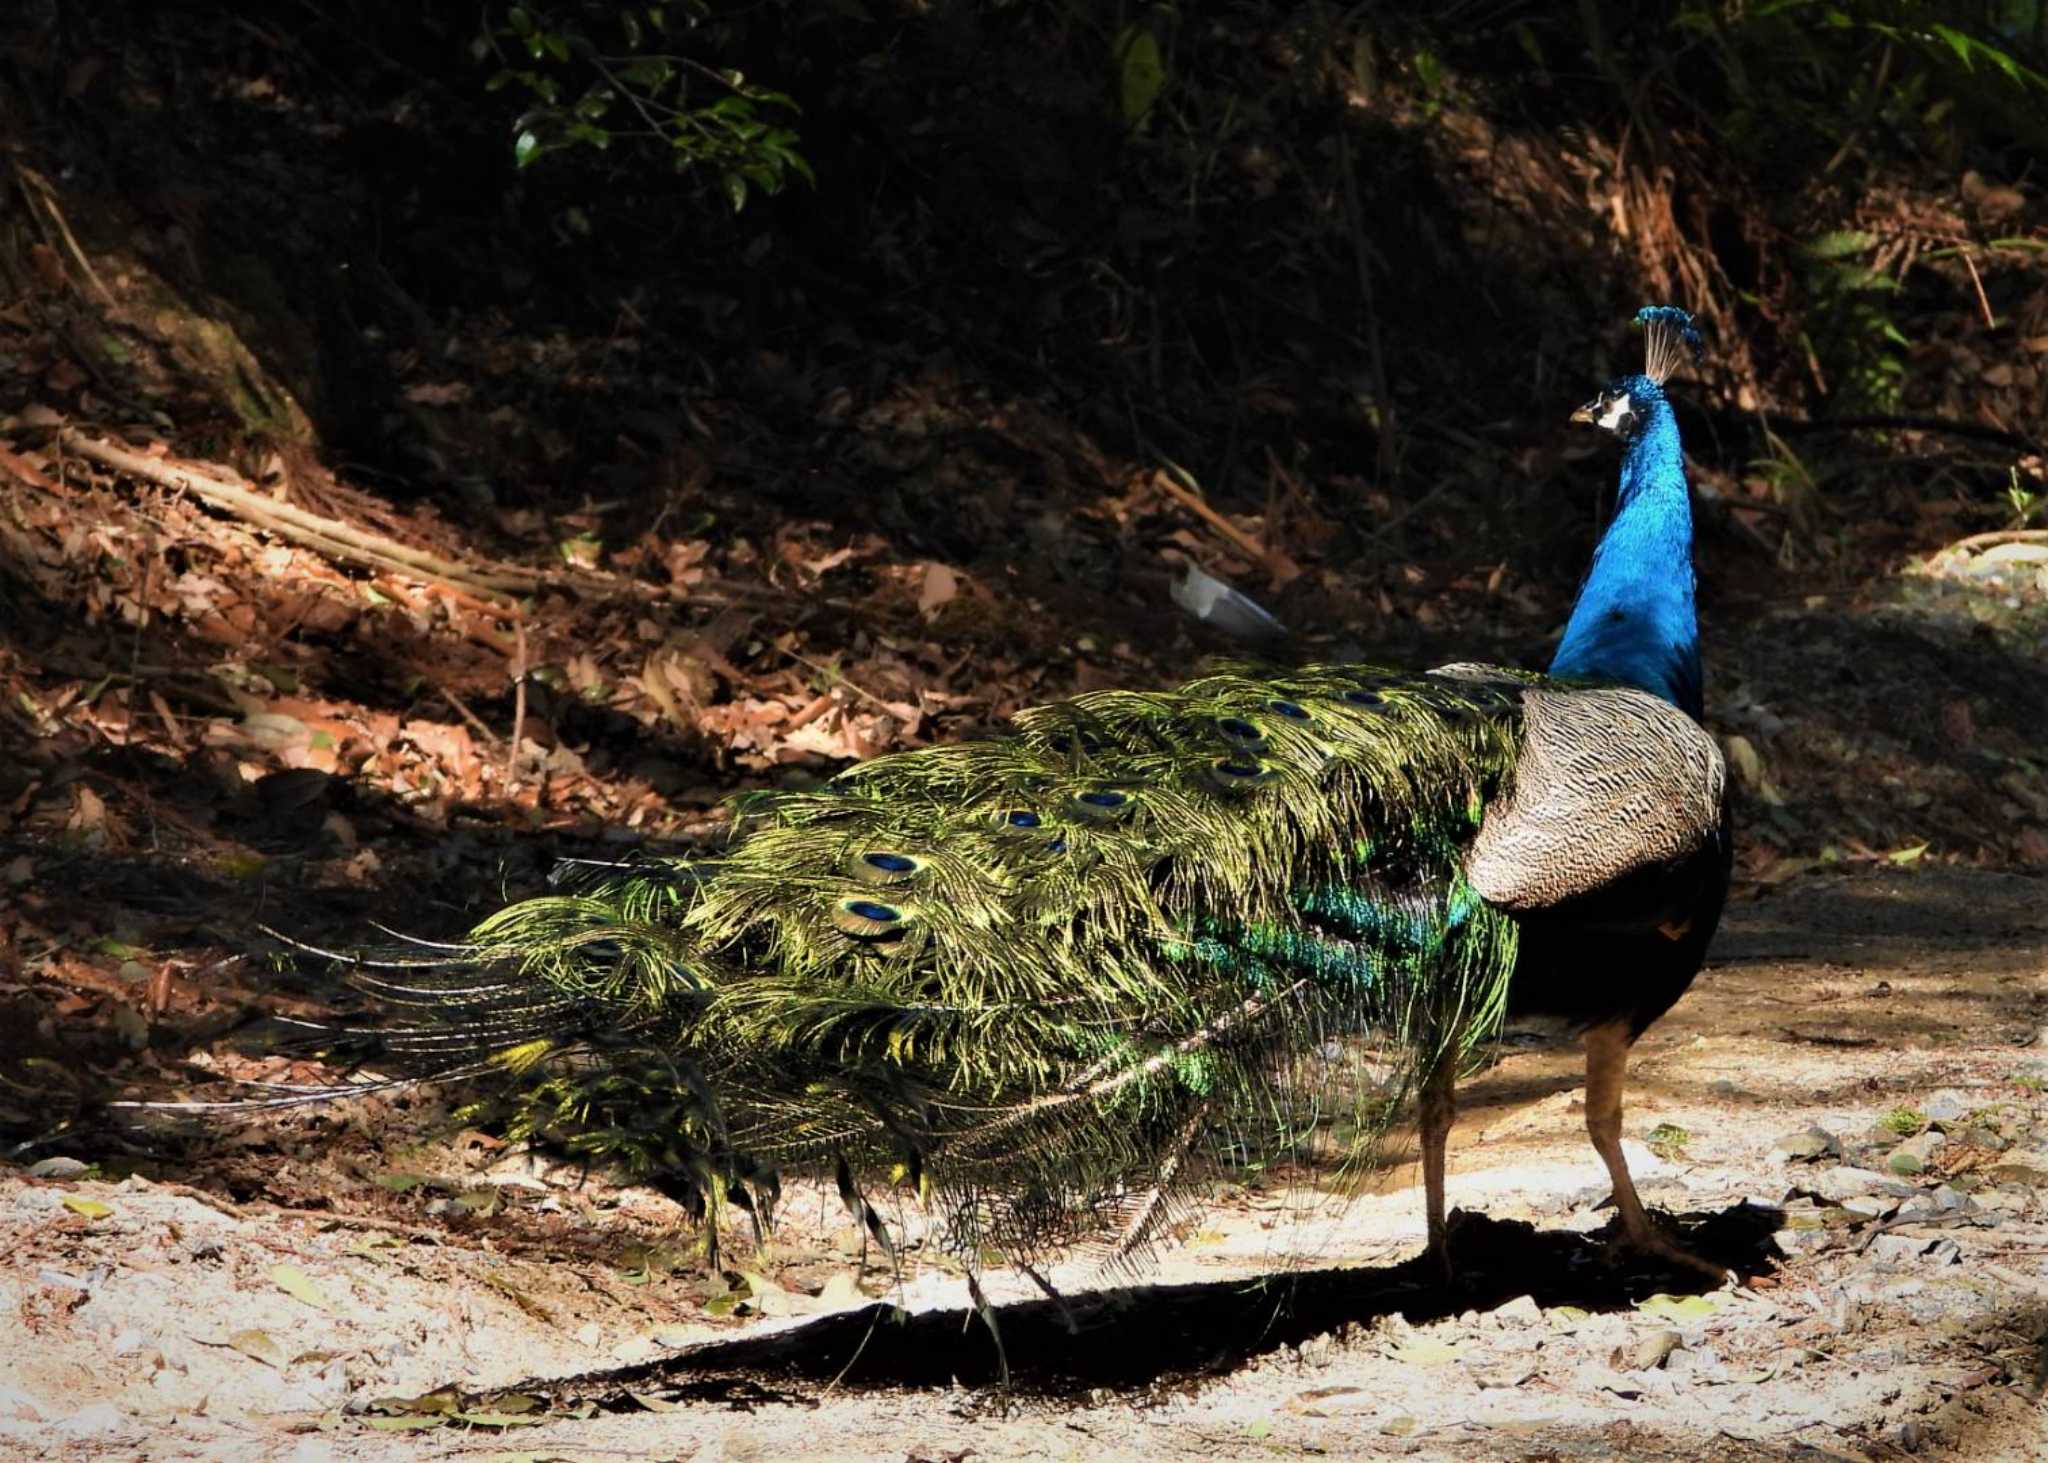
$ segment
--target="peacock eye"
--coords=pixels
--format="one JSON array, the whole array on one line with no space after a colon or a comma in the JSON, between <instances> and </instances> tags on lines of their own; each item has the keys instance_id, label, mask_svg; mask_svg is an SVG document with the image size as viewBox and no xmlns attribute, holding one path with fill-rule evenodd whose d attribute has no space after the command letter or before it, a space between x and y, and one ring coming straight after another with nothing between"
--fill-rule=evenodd
<instances>
[{"instance_id":1,"label":"peacock eye","mask_svg":"<svg viewBox=\"0 0 2048 1463\"><path fill-rule=\"evenodd\" d=\"M1371 710L1383 709L1387 704L1384 697L1375 692L1363 690L1350 690L1345 692L1343 698L1348 704Z\"/></svg>"},{"instance_id":2,"label":"peacock eye","mask_svg":"<svg viewBox=\"0 0 2048 1463\"><path fill-rule=\"evenodd\" d=\"M1069 807L1074 816L1099 824L1120 819L1133 810L1135 803L1131 795L1113 788L1099 788L1075 794L1070 800Z\"/></svg>"},{"instance_id":3,"label":"peacock eye","mask_svg":"<svg viewBox=\"0 0 2048 1463\"><path fill-rule=\"evenodd\" d=\"M833 925L847 936L864 941L879 941L895 939L905 934L910 918L909 912L901 907L865 897L856 896L839 900L834 907L831 916Z\"/></svg>"},{"instance_id":4,"label":"peacock eye","mask_svg":"<svg viewBox=\"0 0 2048 1463\"><path fill-rule=\"evenodd\" d=\"M1282 699L1274 699L1267 703L1268 709L1290 720L1303 721L1311 719L1310 713L1303 707L1293 701Z\"/></svg>"},{"instance_id":5,"label":"peacock eye","mask_svg":"<svg viewBox=\"0 0 2048 1463\"><path fill-rule=\"evenodd\" d=\"M925 860L914 855L885 850L869 850L858 855L852 863L851 872L859 881L872 885L887 885L908 883L925 868Z\"/></svg>"}]
</instances>

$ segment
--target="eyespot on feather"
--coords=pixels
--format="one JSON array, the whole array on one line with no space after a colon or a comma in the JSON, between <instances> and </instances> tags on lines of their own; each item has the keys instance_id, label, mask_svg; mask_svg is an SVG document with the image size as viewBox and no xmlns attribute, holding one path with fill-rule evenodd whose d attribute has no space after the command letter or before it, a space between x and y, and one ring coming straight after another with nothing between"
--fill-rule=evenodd
<instances>
[{"instance_id":1,"label":"eyespot on feather","mask_svg":"<svg viewBox=\"0 0 2048 1463\"><path fill-rule=\"evenodd\" d=\"M1271 766L1255 758L1240 755L1218 759L1209 765L1210 780L1224 790L1232 792L1245 791L1272 781L1277 774Z\"/></svg>"},{"instance_id":2,"label":"eyespot on feather","mask_svg":"<svg viewBox=\"0 0 2048 1463\"><path fill-rule=\"evenodd\" d=\"M1134 802L1130 795L1117 789L1100 788L1075 794L1068 804L1076 816L1095 822L1111 822L1126 816L1133 808Z\"/></svg>"},{"instance_id":3,"label":"eyespot on feather","mask_svg":"<svg viewBox=\"0 0 2048 1463\"><path fill-rule=\"evenodd\" d=\"M1347 704L1364 709L1376 711L1385 709L1388 704L1383 696L1374 691L1359 689L1352 689L1344 692L1341 697Z\"/></svg>"},{"instance_id":4,"label":"eyespot on feather","mask_svg":"<svg viewBox=\"0 0 2048 1463\"><path fill-rule=\"evenodd\" d=\"M879 886L901 885L909 882L925 869L927 861L914 855L884 850L870 850L859 854L850 861L849 871L862 882Z\"/></svg>"},{"instance_id":5,"label":"eyespot on feather","mask_svg":"<svg viewBox=\"0 0 2048 1463\"><path fill-rule=\"evenodd\" d=\"M905 908L860 896L854 896L837 900L830 919L836 928L853 938L865 941L885 940L901 937L913 916Z\"/></svg>"},{"instance_id":6,"label":"eyespot on feather","mask_svg":"<svg viewBox=\"0 0 2048 1463\"><path fill-rule=\"evenodd\" d=\"M1312 719L1311 713L1296 702L1282 698L1277 698L1266 702L1268 709L1290 720L1299 721L1307 721Z\"/></svg>"},{"instance_id":7,"label":"eyespot on feather","mask_svg":"<svg viewBox=\"0 0 2048 1463\"><path fill-rule=\"evenodd\" d=\"M1218 735L1225 743L1236 749L1255 752L1263 749L1266 744L1266 735L1256 724L1244 718L1235 716L1225 716L1217 719L1215 724Z\"/></svg>"}]
</instances>

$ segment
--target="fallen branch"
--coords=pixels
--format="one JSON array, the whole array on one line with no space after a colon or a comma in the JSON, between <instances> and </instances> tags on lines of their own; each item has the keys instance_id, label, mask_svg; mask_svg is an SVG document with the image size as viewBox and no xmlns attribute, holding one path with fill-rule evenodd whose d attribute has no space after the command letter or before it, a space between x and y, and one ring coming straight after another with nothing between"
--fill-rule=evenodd
<instances>
[{"instance_id":1,"label":"fallen branch","mask_svg":"<svg viewBox=\"0 0 2048 1463\"><path fill-rule=\"evenodd\" d=\"M1945 554L1974 551L2007 543L2048 543L2048 530L2009 529L2009 530L1989 531L1968 536L1947 545L1938 552Z\"/></svg>"},{"instance_id":2,"label":"fallen branch","mask_svg":"<svg viewBox=\"0 0 2048 1463\"><path fill-rule=\"evenodd\" d=\"M1193 512L1270 571L1274 569L1274 561L1266 546L1230 521L1193 492L1175 482L1167 470L1157 470L1152 475L1153 484Z\"/></svg>"},{"instance_id":3,"label":"fallen branch","mask_svg":"<svg viewBox=\"0 0 2048 1463\"><path fill-rule=\"evenodd\" d=\"M251 489L87 435L71 427L59 427L57 436L62 445L93 461L172 490L188 492L211 505L335 558L423 578L480 599L501 613L516 610L512 594L531 592L543 584L540 576L521 572L482 574L389 539L272 499Z\"/></svg>"}]
</instances>

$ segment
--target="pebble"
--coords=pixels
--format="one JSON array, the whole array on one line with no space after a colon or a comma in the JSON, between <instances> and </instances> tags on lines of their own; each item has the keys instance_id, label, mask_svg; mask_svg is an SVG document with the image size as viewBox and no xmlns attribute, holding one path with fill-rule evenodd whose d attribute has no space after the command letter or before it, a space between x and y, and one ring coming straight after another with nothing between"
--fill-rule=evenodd
<instances>
[{"instance_id":1,"label":"pebble","mask_svg":"<svg viewBox=\"0 0 2048 1463\"><path fill-rule=\"evenodd\" d=\"M1924 1103L1920 1110L1929 1121L1936 1123L1953 1123L1963 1118L1975 1109L1961 1095L1953 1090L1943 1090L1935 1094Z\"/></svg>"},{"instance_id":2,"label":"pebble","mask_svg":"<svg viewBox=\"0 0 2048 1463\"><path fill-rule=\"evenodd\" d=\"M1816 1253L1830 1245L1833 1239L1825 1227L1811 1227L1787 1228L1776 1231L1772 1237L1779 1250L1788 1257Z\"/></svg>"},{"instance_id":3,"label":"pebble","mask_svg":"<svg viewBox=\"0 0 2048 1463\"><path fill-rule=\"evenodd\" d=\"M1930 1130L1902 1142L1893 1151L1887 1161L1887 1166L1892 1173L1908 1176L1914 1176L1926 1171L1934 1153L1948 1141L1942 1132Z\"/></svg>"},{"instance_id":4,"label":"pebble","mask_svg":"<svg viewBox=\"0 0 2048 1463\"><path fill-rule=\"evenodd\" d=\"M1541 1308L1531 1295L1526 1294L1514 1298L1497 1307L1493 1314L1498 1321L1514 1326L1540 1325L1543 1319Z\"/></svg>"},{"instance_id":5,"label":"pebble","mask_svg":"<svg viewBox=\"0 0 2048 1463\"><path fill-rule=\"evenodd\" d=\"M53 1156L39 1161L29 1167L28 1176L40 1179L66 1179L75 1177L86 1172L91 1165L75 1158L60 1156Z\"/></svg>"},{"instance_id":6,"label":"pebble","mask_svg":"<svg viewBox=\"0 0 2048 1463\"><path fill-rule=\"evenodd\" d=\"M1610 1364L1620 1370L1647 1371L1663 1367L1674 1352L1682 1348L1683 1340L1680 1331L1664 1329L1649 1332L1639 1337L1632 1343L1616 1349L1610 1359Z\"/></svg>"},{"instance_id":7,"label":"pebble","mask_svg":"<svg viewBox=\"0 0 2048 1463\"><path fill-rule=\"evenodd\" d=\"M1785 1135L1774 1141L1770 1154L1771 1159L1778 1162L1809 1161L1840 1154L1840 1141L1834 1135L1818 1125L1811 1125L1803 1129Z\"/></svg>"},{"instance_id":8,"label":"pebble","mask_svg":"<svg viewBox=\"0 0 2048 1463\"><path fill-rule=\"evenodd\" d=\"M1938 1266L1954 1265L1960 1263L1962 1252L1959 1243L1951 1238L1943 1238L1930 1247L1925 1257L1929 1263Z\"/></svg>"},{"instance_id":9,"label":"pebble","mask_svg":"<svg viewBox=\"0 0 2048 1463\"><path fill-rule=\"evenodd\" d=\"M1899 1265L1907 1264L1917 1259L1927 1245L1926 1238L1894 1233L1879 1234L1871 1240L1867 1252L1871 1257L1880 1263Z\"/></svg>"},{"instance_id":10,"label":"pebble","mask_svg":"<svg viewBox=\"0 0 2048 1463\"><path fill-rule=\"evenodd\" d=\"M104 1436L121 1431L126 1423L120 1410L113 1403L103 1402L90 1405L52 1424L51 1431L63 1438L77 1440Z\"/></svg>"},{"instance_id":11,"label":"pebble","mask_svg":"<svg viewBox=\"0 0 2048 1463\"><path fill-rule=\"evenodd\" d=\"M1909 1197L1915 1191L1880 1173L1844 1165L1822 1171L1813 1182L1813 1189L1824 1197L1838 1202L1849 1198L1882 1195Z\"/></svg>"}]
</instances>

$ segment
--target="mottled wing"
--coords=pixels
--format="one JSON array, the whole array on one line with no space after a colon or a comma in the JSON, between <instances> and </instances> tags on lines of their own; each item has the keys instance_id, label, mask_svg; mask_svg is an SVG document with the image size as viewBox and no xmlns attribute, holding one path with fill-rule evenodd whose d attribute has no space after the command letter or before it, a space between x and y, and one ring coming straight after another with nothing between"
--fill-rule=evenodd
<instances>
[{"instance_id":1,"label":"mottled wing","mask_svg":"<svg viewBox=\"0 0 2048 1463\"><path fill-rule=\"evenodd\" d=\"M1571 688L1556 685L1523 693L1523 740L1507 789L1491 803L1466 861L1466 876L1475 890L1496 907L1523 913L1589 895L1639 870L1673 864L1703 848L1719 831L1726 789L1726 765L1715 739L1681 710L1648 693L1624 688Z\"/></svg>"}]
</instances>

